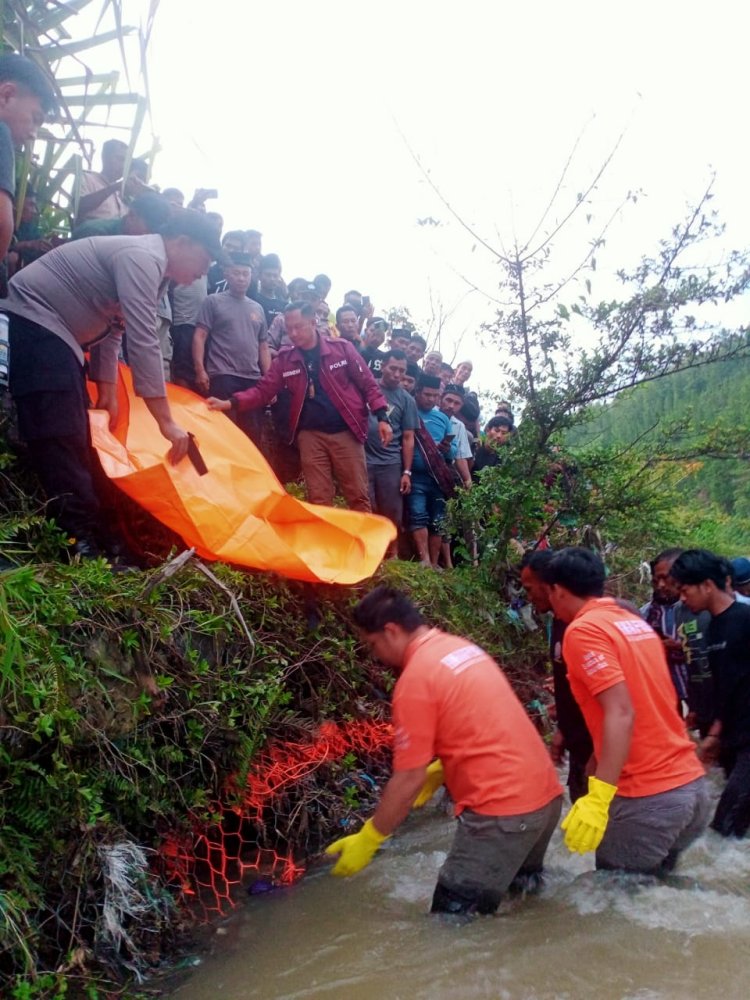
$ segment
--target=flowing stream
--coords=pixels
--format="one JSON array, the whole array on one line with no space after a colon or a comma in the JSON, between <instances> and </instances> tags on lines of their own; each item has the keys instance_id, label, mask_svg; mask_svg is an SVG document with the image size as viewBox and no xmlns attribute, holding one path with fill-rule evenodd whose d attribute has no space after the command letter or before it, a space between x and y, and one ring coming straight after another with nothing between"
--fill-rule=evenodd
<instances>
[{"instance_id":1,"label":"flowing stream","mask_svg":"<svg viewBox=\"0 0 750 1000\"><path fill-rule=\"evenodd\" d=\"M726 841L710 831L684 854L675 876L666 883L594 872L592 857L570 856L557 831L547 855L548 881L541 895L505 903L498 914L460 925L427 916L436 874L452 838L453 822L437 807L413 815L364 872L349 880L333 879L322 864L293 888L250 898L212 934L212 949L184 982L169 993L178 1000L299 1000L313 997L334 1000L467 1000L588 1000L746 1000L750 995L750 841Z\"/></svg>"}]
</instances>

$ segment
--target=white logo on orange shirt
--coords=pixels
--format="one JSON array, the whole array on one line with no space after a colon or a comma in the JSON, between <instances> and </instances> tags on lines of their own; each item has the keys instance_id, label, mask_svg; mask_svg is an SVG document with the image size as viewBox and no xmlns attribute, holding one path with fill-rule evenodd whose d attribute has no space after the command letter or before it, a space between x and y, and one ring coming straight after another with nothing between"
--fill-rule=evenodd
<instances>
[{"instance_id":1,"label":"white logo on orange shirt","mask_svg":"<svg viewBox=\"0 0 750 1000\"><path fill-rule=\"evenodd\" d=\"M394 750L401 751L407 749L410 745L410 737L408 731L399 726L395 728L394 737Z\"/></svg>"},{"instance_id":2,"label":"white logo on orange shirt","mask_svg":"<svg viewBox=\"0 0 750 1000\"><path fill-rule=\"evenodd\" d=\"M583 670L590 676L601 670L606 669L609 665L606 657L602 653L595 651L588 651L583 655L582 666Z\"/></svg>"}]
</instances>

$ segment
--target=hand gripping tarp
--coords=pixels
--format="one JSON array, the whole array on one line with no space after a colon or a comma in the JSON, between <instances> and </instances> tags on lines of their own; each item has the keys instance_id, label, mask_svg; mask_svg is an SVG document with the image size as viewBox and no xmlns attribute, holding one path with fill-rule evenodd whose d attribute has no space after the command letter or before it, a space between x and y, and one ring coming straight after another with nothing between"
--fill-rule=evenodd
<instances>
[{"instance_id":1,"label":"hand gripping tarp","mask_svg":"<svg viewBox=\"0 0 750 1000\"><path fill-rule=\"evenodd\" d=\"M101 410L90 410L92 440L106 474L120 489L182 537L187 546L194 546L200 556L311 582L354 584L374 574L396 532L393 522L380 516L305 503L287 494L259 451L239 428L222 413L209 411L204 400L188 390L168 384L166 392L175 423L194 435L208 472L201 476L187 457L174 467L166 458L169 447L142 399L134 396L129 368L121 365L119 391L120 412L115 432L108 429L108 414Z\"/></svg>"}]
</instances>

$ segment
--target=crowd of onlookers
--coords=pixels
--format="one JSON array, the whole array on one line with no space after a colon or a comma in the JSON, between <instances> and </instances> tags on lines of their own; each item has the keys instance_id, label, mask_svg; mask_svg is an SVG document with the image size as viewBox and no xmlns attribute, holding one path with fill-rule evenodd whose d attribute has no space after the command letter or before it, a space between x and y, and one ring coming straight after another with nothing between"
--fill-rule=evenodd
<instances>
[{"instance_id":1,"label":"crowd of onlookers","mask_svg":"<svg viewBox=\"0 0 750 1000\"><path fill-rule=\"evenodd\" d=\"M248 459L259 449L284 484L302 479L310 502L331 505L339 494L352 510L384 515L399 529L389 554L411 555L428 567L452 566L445 529L446 503L456 490L470 490L487 468L498 464L515 430L512 409L503 401L483 427L469 359L453 365L411 325L378 313L368 296L354 289L339 294L326 273L286 280L281 254L264 249L264 235L252 228L223 232L223 218L205 207L217 192L198 189L187 207L181 190L151 188L146 167L117 139L103 144L101 170L82 172L69 239L52 241L40 230L34 190L27 189L20 218L14 219L15 174L13 144L33 137L51 98L48 84L28 60L0 55L0 253L10 278L0 317L0 381L7 380L27 453L48 497L48 509L80 559L113 554L91 454L88 377L114 431L118 426L117 368L120 357L130 363L133 385L170 447L167 459L176 465L190 457L191 437L171 412L167 380L202 396L208 409L225 412L247 438ZM548 530L521 562L521 583L532 606L549 617L558 731L552 742L553 757L568 755L571 809L563 825L567 847L581 853L597 850L597 866L661 874L671 872L681 851L703 831L710 808L707 782L684 723L698 732L701 761L722 763L728 778L711 825L722 835L744 836L750 820L750 558L728 561L704 550L664 550L651 563L653 598L639 610L605 595L605 564L590 548L546 549ZM495 665L472 642L431 631L413 606L386 587L360 603L357 622L378 657L401 667L421 643L432 643L421 675L424 689L410 685L397 711L414 709L414 739L397 740L396 757L409 776L375 813L374 822L331 845L344 875L363 867L425 787L446 783L460 808L479 810L466 824L480 845L491 834L502 849L525 844L499 893L519 875L537 877L561 807L560 786L537 736L517 704L517 722L508 723L509 695ZM499 899L462 866L468 855L461 847L443 869L434 906L456 913L467 903L464 881L481 890L467 905L493 908ZM567 491L576 469L562 457L550 465L544 484ZM442 761L430 761L438 744L425 736L425 706L446 734ZM469 527L464 540L475 558L477 539ZM451 681L468 699L458 712ZM480 660L487 685L471 681ZM498 876L483 869L480 881Z\"/></svg>"},{"instance_id":2,"label":"crowd of onlookers","mask_svg":"<svg viewBox=\"0 0 750 1000\"><path fill-rule=\"evenodd\" d=\"M514 433L513 414L508 403L501 403L485 427L481 428L479 401L469 385L474 368L470 360L452 364L411 325L379 315L369 297L352 289L335 298L332 280L325 274L287 279L280 253L264 252L263 235L253 228L223 231L223 218L205 207L216 192L199 189L187 207L203 213L221 241L222 257L211 264L207 274L186 285L170 282L159 302L156 321L166 379L208 398L210 407L225 409L266 458L284 484L302 478L309 501L330 505L338 493L352 509L384 515L398 525L402 554L410 549L426 566L451 565L450 548L444 536L445 503L455 488L469 488L480 470L499 461L499 447ZM82 173L71 238L159 233L186 199L174 186L158 191L148 186L146 165L135 159L127 166L127 146L116 139L103 145L101 171ZM42 242L18 239L17 267L48 249Z\"/></svg>"},{"instance_id":3,"label":"crowd of onlookers","mask_svg":"<svg viewBox=\"0 0 750 1000\"><path fill-rule=\"evenodd\" d=\"M330 505L339 494L352 509L380 514L394 521L400 534L390 553L414 554L425 566L451 565L451 551L443 534L446 502L456 488L469 488L481 469L499 462L499 448L515 432L510 404L502 403L484 429L480 424L480 404L469 384L474 369L469 359L454 365L410 324L379 315L369 297L354 289L337 294L327 274L287 278L279 252L265 252L263 235L255 229L224 230L223 218L206 206L218 193L202 188L188 201L176 186L160 190L149 183L149 166L143 159L130 159L128 144L116 138L103 143L99 170L83 170L77 178L69 235L45 233L42 211L32 184L28 184L5 262L7 310L66 340L49 313L64 327L74 326L82 316L66 316L70 301L51 301L40 311L36 291L23 288L42 280L47 291L66 274L24 273L54 249L98 237L144 237L174 230L176 217L190 230L187 216L200 215L215 248L208 272L189 281L163 279L153 317L165 379L204 396L212 408L224 409L263 454L283 483L302 480L309 501ZM95 533L80 519L65 523L71 505L52 503L54 517L81 542L82 555L99 549L82 536ZM142 367L143 337L136 338L126 315L118 353L136 369ZM39 424L39 412L24 421L23 412L30 392L49 388L21 375L11 387L23 424ZM102 282L111 280L120 306L133 290L111 262L102 262ZM97 268L82 248L80 255L67 254L71 268ZM26 61L13 58L9 78L30 73ZM52 426L50 448L62 455L61 439ZM72 334L87 351L90 335L76 330ZM69 473L83 459L81 446L68 464ZM60 347L54 340L42 349L46 359ZM16 363L17 372L36 363L30 358ZM44 456L37 464L44 474L52 463ZM144 285L144 309L154 310ZM162 418L159 429L175 444ZM41 475L47 492L57 484ZM152 377L142 393L147 396L155 382ZM91 489L85 506L94 510ZM31 340L16 335L25 349ZM21 319L10 324L20 332Z\"/></svg>"}]
</instances>

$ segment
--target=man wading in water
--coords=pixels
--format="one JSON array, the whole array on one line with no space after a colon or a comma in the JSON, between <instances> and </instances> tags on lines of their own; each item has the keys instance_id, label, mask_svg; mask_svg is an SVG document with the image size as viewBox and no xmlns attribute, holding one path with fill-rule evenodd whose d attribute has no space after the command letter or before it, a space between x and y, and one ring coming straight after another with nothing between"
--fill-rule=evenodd
<instances>
[{"instance_id":1,"label":"man wading in water","mask_svg":"<svg viewBox=\"0 0 750 1000\"><path fill-rule=\"evenodd\" d=\"M455 804L458 826L452 848L441 869L432 902L432 912L492 914L508 889L535 887L540 881L545 851L561 812L562 790L546 748L498 665L482 650L467 640L429 627L416 607L399 591L379 586L364 598L353 611L362 638L379 660L402 671L394 689L392 705L395 735L393 772L374 814L357 833L334 841L325 852L340 857L333 869L335 875L352 876L369 864L376 852L414 806L422 806L444 782Z\"/></svg>"},{"instance_id":2,"label":"man wading in water","mask_svg":"<svg viewBox=\"0 0 750 1000\"><path fill-rule=\"evenodd\" d=\"M600 558L589 549L572 547L559 550L539 571L549 590L549 601L556 618L568 624L561 644L571 690L579 705L594 744L593 771L588 780L588 793L577 799L562 825L568 849L581 854L596 851L596 867L651 874L665 874L673 869L679 854L705 830L710 804L704 771L678 711L662 641L647 622L619 606L615 599L603 596L606 569Z\"/></svg>"}]
</instances>

